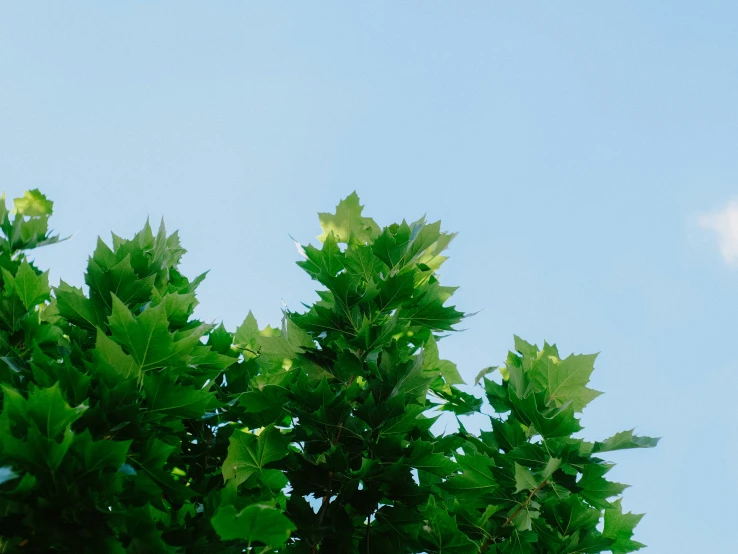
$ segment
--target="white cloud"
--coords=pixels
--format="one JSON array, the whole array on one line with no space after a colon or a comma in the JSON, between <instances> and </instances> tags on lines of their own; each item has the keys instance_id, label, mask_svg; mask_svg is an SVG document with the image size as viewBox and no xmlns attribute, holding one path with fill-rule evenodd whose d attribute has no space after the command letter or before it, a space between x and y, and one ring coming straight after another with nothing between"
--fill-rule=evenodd
<instances>
[{"instance_id":1,"label":"white cloud","mask_svg":"<svg viewBox=\"0 0 738 554\"><path fill-rule=\"evenodd\" d=\"M718 244L721 254L725 262L729 265L738 267L738 200L733 200L726 205L723 209L707 213L701 214L698 219L698 222L701 227L715 232L717 236Z\"/></svg>"}]
</instances>

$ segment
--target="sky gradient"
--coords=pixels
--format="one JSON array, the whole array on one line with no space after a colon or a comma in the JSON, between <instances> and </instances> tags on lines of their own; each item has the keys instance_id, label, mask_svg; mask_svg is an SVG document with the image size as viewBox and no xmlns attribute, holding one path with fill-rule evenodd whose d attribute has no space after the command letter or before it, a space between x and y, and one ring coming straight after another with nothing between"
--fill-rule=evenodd
<instances>
[{"instance_id":1,"label":"sky gradient","mask_svg":"<svg viewBox=\"0 0 738 554\"><path fill-rule=\"evenodd\" d=\"M12 197L37 186L55 202L54 229L73 239L37 252L37 264L51 268L51 280L79 284L98 235L132 235L149 217L179 231L188 251L182 267L189 276L212 270L200 290L198 316L235 328L251 309L261 324L279 324L283 303L293 309L314 298L314 285L293 262L299 259L290 235L305 244L319 234L317 215L354 190L379 224L426 216L458 234L441 275L443 284L462 286L456 297L459 309L479 313L440 345L443 356L455 361L469 382L481 367L502 363L515 333L532 342L555 341L563 354L600 352L592 387L606 392L584 412L585 438L604 438L624 428L664 438L656 450L613 453L613 479L634 485L625 494L624 509L647 514L634 536L653 554L729 553L736 550L732 533L738 489L738 350L735 346L738 299L738 7L718 2L517 3L414 1L392 2L7 2L0 2L0 188Z\"/></svg>"}]
</instances>

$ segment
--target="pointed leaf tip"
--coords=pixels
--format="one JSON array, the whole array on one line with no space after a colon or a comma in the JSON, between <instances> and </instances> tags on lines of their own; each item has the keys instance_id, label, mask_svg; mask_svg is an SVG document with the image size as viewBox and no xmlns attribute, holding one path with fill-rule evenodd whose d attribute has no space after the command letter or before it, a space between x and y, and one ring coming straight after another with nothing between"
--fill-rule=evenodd
<instances>
[{"instance_id":1,"label":"pointed leaf tip","mask_svg":"<svg viewBox=\"0 0 738 554\"><path fill-rule=\"evenodd\" d=\"M332 232L335 236L337 241L341 243L347 243L352 235L361 242L371 242L380 232L379 227L373 219L362 216L363 207L360 203L358 195L355 191L337 204L335 214L325 213L319 213L320 224L323 232L318 238L323 243Z\"/></svg>"}]
</instances>

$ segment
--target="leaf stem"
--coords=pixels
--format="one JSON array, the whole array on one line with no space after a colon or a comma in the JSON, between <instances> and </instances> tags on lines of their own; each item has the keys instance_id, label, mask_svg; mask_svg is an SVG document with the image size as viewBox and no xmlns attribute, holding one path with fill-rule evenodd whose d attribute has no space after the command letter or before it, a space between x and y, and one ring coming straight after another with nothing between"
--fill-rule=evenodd
<instances>
[{"instance_id":1,"label":"leaf stem","mask_svg":"<svg viewBox=\"0 0 738 554\"><path fill-rule=\"evenodd\" d=\"M548 484L548 479L546 479L533 490L529 494L523 503L521 503L517 510L503 523L502 527L509 525L530 502L535 494L541 490L544 486ZM488 535L480 547L479 554L484 554L493 542L492 536Z\"/></svg>"},{"instance_id":2,"label":"leaf stem","mask_svg":"<svg viewBox=\"0 0 738 554\"><path fill-rule=\"evenodd\" d=\"M503 525L504 527L511 523L515 518L529 503L532 499L534 495L542 489L548 483L548 479L545 479L540 485L530 492L526 499L512 515L507 519Z\"/></svg>"}]
</instances>

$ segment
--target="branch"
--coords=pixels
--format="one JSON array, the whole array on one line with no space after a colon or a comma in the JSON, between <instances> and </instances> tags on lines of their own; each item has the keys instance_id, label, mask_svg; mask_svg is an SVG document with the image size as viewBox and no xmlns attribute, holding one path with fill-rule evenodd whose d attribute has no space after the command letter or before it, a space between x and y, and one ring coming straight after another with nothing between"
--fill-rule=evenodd
<instances>
[{"instance_id":1,"label":"branch","mask_svg":"<svg viewBox=\"0 0 738 554\"><path fill-rule=\"evenodd\" d=\"M319 511L319 525L322 525L323 520L327 511L328 505L330 500L333 476L332 470L329 474L329 481L327 491L323 497L321 507ZM338 427L337 433L334 439L331 444L335 447L338 443L340 439L343 428L343 422ZM352 374L346 386L347 389L352 384L356 376ZM313 554L318 544L314 544L312 550Z\"/></svg>"}]
</instances>

